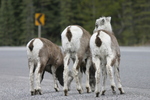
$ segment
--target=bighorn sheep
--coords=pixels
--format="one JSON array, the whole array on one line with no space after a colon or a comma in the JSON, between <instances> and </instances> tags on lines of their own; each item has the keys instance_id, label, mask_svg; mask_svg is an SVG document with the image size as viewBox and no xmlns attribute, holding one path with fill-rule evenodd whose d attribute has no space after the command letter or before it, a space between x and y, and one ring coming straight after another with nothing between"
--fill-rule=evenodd
<instances>
[{"instance_id":1,"label":"bighorn sheep","mask_svg":"<svg viewBox=\"0 0 150 100\"><path fill-rule=\"evenodd\" d=\"M90 48L92 55L92 61L94 65L96 70L95 74L96 84L95 89L96 97L98 97L100 92L100 86L99 88L100 78L101 80L100 75L101 71L102 72L103 80L103 82L101 94L104 95L106 90L105 89L105 83L107 75L108 73L111 85L111 86L113 93L116 93L115 86L116 88L115 84L113 72L113 67L114 69L114 73L116 77L118 84L118 88L120 92L120 94L124 94L124 90L123 90L120 78L119 70L120 56L120 51L119 46L117 40L112 31L111 22L110 24L111 18L112 17L100 17L100 18L96 20L96 24L95 26L94 33L91 37L90 42ZM102 71L101 70L102 68Z\"/></svg>"},{"instance_id":2,"label":"bighorn sheep","mask_svg":"<svg viewBox=\"0 0 150 100\"><path fill-rule=\"evenodd\" d=\"M27 45L27 49L28 63L30 72L29 73L30 83L30 87L31 95L42 94L41 89L40 82L42 81L44 74L45 70L46 71L50 72L53 76L54 82L54 88L56 91L60 91L59 90L57 82L57 78L58 80L63 87L63 72L64 68L63 61L63 53L62 53L60 48L56 45L50 41L46 39L42 38L36 38L31 40L30 40ZM73 77L69 76L68 83L67 85L70 85L72 78ZM35 84L36 86L34 90L34 79L35 80ZM70 73L69 75L71 75Z\"/></svg>"},{"instance_id":3,"label":"bighorn sheep","mask_svg":"<svg viewBox=\"0 0 150 100\"><path fill-rule=\"evenodd\" d=\"M81 70L84 68L83 65L86 64L86 82L86 86L87 92L91 92L91 88L89 84L89 69L91 65L91 55L89 47L89 42L91 35L84 29L80 26L76 25L71 25L67 27L66 27L62 33L61 35L62 43L62 47L64 51L64 83L64 95L67 96L68 94L68 88L67 84L68 76L68 64L71 57L74 63L73 66L74 79L75 77L77 89L80 94L84 91L83 90L81 84Z\"/></svg>"}]
</instances>

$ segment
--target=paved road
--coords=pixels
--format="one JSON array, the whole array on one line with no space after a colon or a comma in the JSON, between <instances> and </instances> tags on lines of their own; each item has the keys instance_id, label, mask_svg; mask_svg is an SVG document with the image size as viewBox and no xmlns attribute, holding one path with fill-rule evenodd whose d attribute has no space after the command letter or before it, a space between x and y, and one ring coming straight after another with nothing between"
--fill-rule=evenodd
<instances>
[{"instance_id":1,"label":"paved road","mask_svg":"<svg viewBox=\"0 0 150 100\"><path fill-rule=\"evenodd\" d=\"M50 74L46 73L45 78L42 83L42 85L43 95L30 96L29 87L29 83L28 72L29 72L27 64L27 59L25 47L0 47L0 96L0 100L96 100L94 99L103 100L150 100L150 47L121 47L121 54L122 52L120 69L121 73L121 77L124 88L126 94L120 96L118 90L116 95L113 95L110 90L109 81L107 83L107 90L105 96L101 96L97 98L93 97L96 95L93 93L86 94L85 90L83 94L78 94L75 87L75 83L74 80L71 86L71 91L69 92L69 96L63 96L63 93L61 85L60 88L60 92L55 92L53 88L53 82L52 77Z\"/></svg>"}]
</instances>

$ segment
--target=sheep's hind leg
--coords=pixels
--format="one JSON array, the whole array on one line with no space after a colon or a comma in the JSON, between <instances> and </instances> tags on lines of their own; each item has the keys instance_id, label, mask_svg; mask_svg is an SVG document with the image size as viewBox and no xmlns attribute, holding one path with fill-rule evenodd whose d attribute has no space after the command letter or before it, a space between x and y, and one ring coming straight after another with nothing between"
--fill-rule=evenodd
<instances>
[{"instance_id":1,"label":"sheep's hind leg","mask_svg":"<svg viewBox=\"0 0 150 100\"><path fill-rule=\"evenodd\" d=\"M73 69L74 75L76 82L77 89L80 95L83 91L81 84L81 76L80 78L81 73L79 71L80 67L81 59L80 60L76 54L75 64L74 62Z\"/></svg>"},{"instance_id":2,"label":"sheep's hind leg","mask_svg":"<svg viewBox=\"0 0 150 100\"><path fill-rule=\"evenodd\" d=\"M106 90L105 87L107 75L106 68L103 64L102 66L102 75L103 79L102 86L102 90L101 95L105 95Z\"/></svg>"},{"instance_id":3,"label":"sheep's hind leg","mask_svg":"<svg viewBox=\"0 0 150 100\"><path fill-rule=\"evenodd\" d=\"M125 93L122 87L120 76L119 69L119 63L117 61L114 67L114 73L116 77L117 81L118 90L120 91L120 94L124 94Z\"/></svg>"},{"instance_id":4,"label":"sheep's hind leg","mask_svg":"<svg viewBox=\"0 0 150 100\"><path fill-rule=\"evenodd\" d=\"M99 97L100 91L100 74L101 70L100 65L100 59L96 57L92 57L93 64L94 64L96 69L95 74L96 85L95 86L95 91L96 97Z\"/></svg>"},{"instance_id":5,"label":"sheep's hind leg","mask_svg":"<svg viewBox=\"0 0 150 100\"><path fill-rule=\"evenodd\" d=\"M80 70L78 75L79 81L79 83L81 87L82 88L78 87L77 89L80 95L83 91L82 84L81 85L82 79L82 75L83 75Z\"/></svg>"},{"instance_id":6,"label":"sheep's hind leg","mask_svg":"<svg viewBox=\"0 0 150 100\"><path fill-rule=\"evenodd\" d=\"M91 58L89 58L87 59L86 70L86 85L87 93L91 92L91 88L89 82L90 84L89 80L89 76L90 78L89 73L89 69L92 63L91 60Z\"/></svg>"},{"instance_id":7,"label":"sheep's hind leg","mask_svg":"<svg viewBox=\"0 0 150 100\"><path fill-rule=\"evenodd\" d=\"M113 61L111 57L108 57L106 58L107 60L106 68L107 72L108 76L109 76L111 87L113 94L116 94L116 87L114 79L113 70L111 65L112 61Z\"/></svg>"},{"instance_id":8,"label":"sheep's hind leg","mask_svg":"<svg viewBox=\"0 0 150 100\"><path fill-rule=\"evenodd\" d=\"M63 91L64 89L64 95L67 96L68 94L68 82L67 84L68 80L68 75L69 69L68 71L69 67L68 69L68 63L70 58L70 54L68 52L66 55L65 53L64 62L64 69L63 76L64 82L64 86Z\"/></svg>"},{"instance_id":9,"label":"sheep's hind leg","mask_svg":"<svg viewBox=\"0 0 150 100\"><path fill-rule=\"evenodd\" d=\"M28 65L29 63L29 71L30 69L29 73L30 85L30 89L31 95L35 95L34 84L34 63L29 61Z\"/></svg>"},{"instance_id":10,"label":"sheep's hind leg","mask_svg":"<svg viewBox=\"0 0 150 100\"><path fill-rule=\"evenodd\" d=\"M57 82L56 74L56 70L55 66L52 66L51 68L53 77L54 83L54 88L57 93L59 90L59 88Z\"/></svg>"},{"instance_id":11,"label":"sheep's hind leg","mask_svg":"<svg viewBox=\"0 0 150 100\"><path fill-rule=\"evenodd\" d=\"M39 70L43 67L40 62L40 60L37 64L37 67L35 71L35 79L36 83L35 81L36 85L35 94L39 95L37 94L42 95L41 85L40 87L41 83L40 85L42 72Z\"/></svg>"},{"instance_id":12,"label":"sheep's hind leg","mask_svg":"<svg viewBox=\"0 0 150 100\"><path fill-rule=\"evenodd\" d=\"M71 82L72 82L74 78L71 71L69 71L68 75L68 77L69 75L67 84L68 86L68 91L70 91Z\"/></svg>"}]
</instances>

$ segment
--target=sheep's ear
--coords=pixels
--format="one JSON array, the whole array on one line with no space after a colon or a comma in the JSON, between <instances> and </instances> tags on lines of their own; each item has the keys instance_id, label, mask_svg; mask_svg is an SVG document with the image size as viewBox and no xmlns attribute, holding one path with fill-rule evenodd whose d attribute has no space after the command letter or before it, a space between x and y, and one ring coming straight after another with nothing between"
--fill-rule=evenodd
<instances>
[{"instance_id":1,"label":"sheep's ear","mask_svg":"<svg viewBox=\"0 0 150 100\"><path fill-rule=\"evenodd\" d=\"M109 16L110 17L106 17L106 20L110 22L111 21L111 17Z\"/></svg>"},{"instance_id":2,"label":"sheep's ear","mask_svg":"<svg viewBox=\"0 0 150 100\"><path fill-rule=\"evenodd\" d=\"M105 19L101 19L100 21L99 19L99 24L97 25L104 25L105 21Z\"/></svg>"},{"instance_id":3,"label":"sheep's ear","mask_svg":"<svg viewBox=\"0 0 150 100\"><path fill-rule=\"evenodd\" d=\"M105 21L103 18L101 22L103 25Z\"/></svg>"}]
</instances>

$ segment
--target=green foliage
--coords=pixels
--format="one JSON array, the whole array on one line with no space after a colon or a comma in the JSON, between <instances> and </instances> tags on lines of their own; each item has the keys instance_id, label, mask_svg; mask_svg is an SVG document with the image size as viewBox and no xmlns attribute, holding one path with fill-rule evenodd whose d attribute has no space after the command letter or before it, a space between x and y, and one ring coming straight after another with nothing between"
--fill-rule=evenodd
<instances>
[{"instance_id":1,"label":"green foliage","mask_svg":"<svg viewBox=\"0 0 150 100\"><path fill-rule=\"evenodd\" d=\"M21 11L20 15L19 15L21 19L20 22L17 23L21 23L20 27L21 31L19 36L18 37L19 42L21 45L25 45L30 39L35 37L37 34L35 36L34 31L34 21L33 17L34 19L34 14L35 10L33 5L33 1L31 0L22 0L22 1L18 7L20 7Z\"/></svg>"},{"instance_id":2,"label":"green foliage","mask_svg":"<svg viewBox=\"0 0 150 100\"><path fill-rule=\"evenodd\" d=\"M133 1L137 4L133 5L134 12L135 11L133 16L134 18L134 32L136 35L136 43L139 44L144 45L142 44L148 43L146 42L150 40L150 33L149 35L150 31L150 25L149 27L150 19L150 1L146 0L141 0L143 1Z\"/></svg>"},{"instance_id":3,"label":"green foliage","mask_svg":"<svg viewBox=\"0 0 150 100\"><path fill-rule=\"evenodd\" d=\"M0 23L2 23L0 27L1 27L1 42L0 44L7 45L12 45L13 43L14 34L13 34L15 31L15 24L14 26L15 22L15 9L14 11L15 7L14 2L9 0L8 1L6 0L2 0L1 3L1 18Z\"/></svg>"},{"instance_id":4,"label":"green foliage","mask_svg":"<svg viewBox=\"0 0 150 100\"><path fill-rule=\"evenodd\" d=\"M63 31L65 27L72 24L76 24L82 26L92 34L93 30L95 26L95 20L100 17L103 16L111 16L112 18L112 24L113 30L118 40L120 45L139 45L150 44L150 24L149 26L150 20L150 1L148 0L93 0L0 0L0 46L13 46L26 45L26 44L30 39L35 38L38 36L38 27L34 25L34 21L35 13L44 13L45 15L45 24L42 28L42 34L41 36L49 39L53 42L60 45L61 44L60 39L61 32Z\"/></svg>"}]
</instances>

